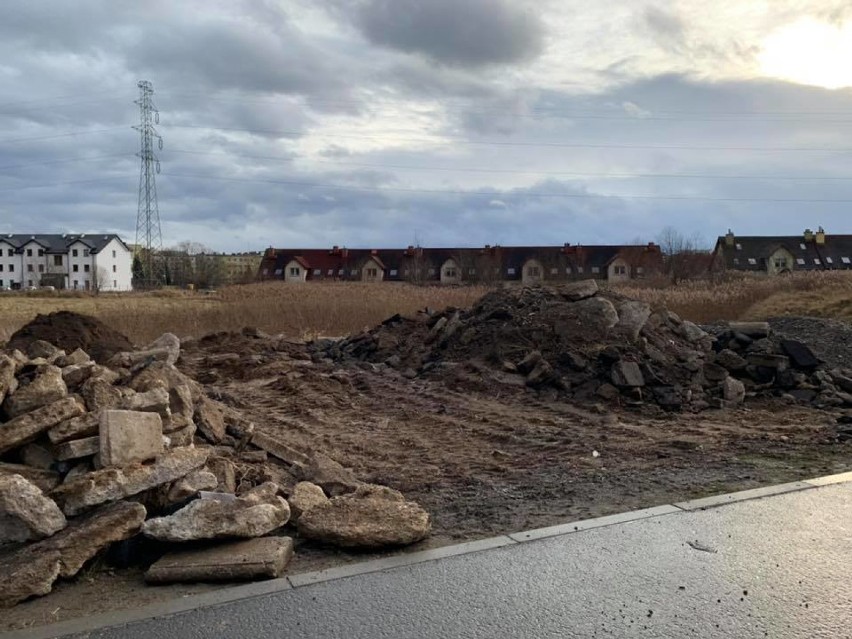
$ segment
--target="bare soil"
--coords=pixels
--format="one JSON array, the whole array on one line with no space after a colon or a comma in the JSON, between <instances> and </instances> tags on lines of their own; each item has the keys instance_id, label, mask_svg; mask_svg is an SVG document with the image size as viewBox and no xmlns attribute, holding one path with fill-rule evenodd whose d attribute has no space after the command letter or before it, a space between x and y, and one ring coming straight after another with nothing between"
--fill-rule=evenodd
<instances>
[{"instance_id":1,"label":"bare soil","mask_svg":"<svg viewBox=\"0 0 852 639\"><path fill-rule=\"evenodd\" d=\"M331 364L312 361L304 345L283 339L246 334L221 334L186 344L179 366L204 383L209 394L241 411L254 425L299 449L319 449L353 470L362 480L388 485L423 505L433 516L433 534L427 541L397 552L406 552L715 494L849 470L852 466L852 446L836 440L835 413L756 399L737 411L708 411L698 414L661 413L657 416L592 404L580 407L510 382L472 388L457 380L409 379L389 367L379 371L370 363ZM57 585L53 593L3 612L0 630L9 630L176 598L217 587L212 585L144 587L140 570L115 570L101 561L74 582ZM379 554L347 552L299 541L290 574L374 558Z\"/></svg>"}]
</instances>

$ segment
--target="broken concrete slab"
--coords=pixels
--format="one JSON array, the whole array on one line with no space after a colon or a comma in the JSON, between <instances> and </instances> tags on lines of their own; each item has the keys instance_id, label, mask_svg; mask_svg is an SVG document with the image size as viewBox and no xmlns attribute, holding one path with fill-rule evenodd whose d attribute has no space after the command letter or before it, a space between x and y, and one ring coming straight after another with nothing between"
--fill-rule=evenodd
<instances>
[{"instance_id":1,"label":"broken concrete slab","mask_svg":"<svg viewBox=\"0 0 852 639\"><path fill-rule=\"evenodd\" d=\"M205 438L212 443L217 444L221 442L226 435L226 431L224 419L224 412L218 402L205 397L203 397L196 405L195 409L194 420L198 429Z\"/></svg>"},{"instance_id":2,"label":"broken concrete slab","mask_svg":"<svg viewBox=\"0 0 852 639\"><path fill-rule=\"evenodd\" d=\"M30 342L26 349L27 356L31 359L42 358L49 359L57 354L60 350L59 348L44 340L35 340Z\"/></svg>"},{"instance_id":3,"label":"broken concrete slab","mask_svg":"<svg viewBox=\"0 0 852 639\"><path fill-rule=\"evenodd\" d=\"M291 472L297 479L314 483L321 487L328 496L336 496L355 491L358 487L364 485L350 470L345 468L340 464L322 453L314 452L305 464L296 464L291 468Z\"/></svg>"},{"instance_id":4,"label":"broken concrete slab","mask_svg":"<svg viewBox=\"0 0 852 639\"><path fill-rule=\"evenodd\" d=\"M622 360L613 364L611 370L611 378L614 385L621 387L637 388L645 385L645 380L638 363Z\"/></svg>"},{"instance_id":5,"label":"broken concrete slab","mask_svg":"<svg viewBox=\"0 0 852 639\"><path fill-rule=\"evenodd\" d=\"M208 548L172 553L168 554L152 565L145 574L145 581L150 583L212 582L253 580L279 578L283 574L293 555L293 540L289 537L266 537L222 544Z\"/></svg>"},{"instance_id":6,"label":"broken concrete slab","mask_svg":"<svg viewBox=\"0 0 852 639\"><path fill-rule=\"evenodd\" d=\"M85 411L84 407L75 397L70 396L40 407L0 425L0 454L21 446L34 440L42 433L64 421L82 415Z\"/></svg>"},{"instance_id":7,"label":"broken concrete slab","mask_svg":"<svg viewBox=\"0 0 852 639\"><path fill-rule=\"evenodd\" d=\"M748 363L744 358L735 352L729 349L724 349L715 356L715 363L723 367L729 371L740 371L745 369Z\"/></svg>"},{"instance_id":8,"label":"broken concrete slab","mask_svg":"<svg viewBox=\"0 0 852 639\"><path fill-rule=\"evenodd\" d=\"M0 354L0 405L3 402L8 394L14 393L18 386L17 380L15 376L17 369L17 362L12 358L5 354Z\"/></svg>"},{"instance_id":9,"label":"broken concrete slab","mask_svg":"<svg viewBox=\"0 0 852 639\"><path fill-rule=\"evenodd\" d=\"M234 493L236 489L236 466L229 460L220 456L211 456L208 460L207 466L210 472L213 473L217 480L214 489L219 492Z\"/></svg>"},{"instance_id":10,"label":"broken concrete slab","mask_svg":"<svg viewBox=\"0 0 852 639\"><path fill-rule=\"evenodd\" d=\"M277 495L278 485L268 482L231 501L204 499L196 500L169 516L150 519L144 523L142 531L145 536L159 541L176 542L209 539L261 537L286 524L290 516L289 506L285 500Z\"/></svg>"},{"instance_id":11,"label":"broken concrete slab","mask_svg":"<svg viewBox=\"0 0 852 639\"><path fill-rule=\"evenodd\" d=\"M100 377L92 377L81 385L80 393L84 400L89 411L97 413L104 409L115 408L120 408L125 400L125 396L119 387L115 386L108 380Z\"/></svg>"},{"instance_id":12,"label":"broken concrete slab","mask_svg":"<svg viewBox=\"0 0 852 639\"><path fill-rule=\"evenodd\" d=\"M790 361L788 357L780 355L752 352L747 355L747 360L750 365L773 369L779 373L788 369Z\"/></svg>"},{"instance_id":13,"label":"broken concrete slab","mask_svg":"<svg viewBox=\"0 0 852 639\"><path fill-rule=\"evenodd\" d=\"M100 442L100 437L96 436L86 438L68 441L58 445L55 449L56 458L60 461L79 459L86 457L93 456L99 452Z\"/></svg>"},{"instance_id":14,"label":"broken concrete slab","mask_svg":"<svg viewBox=\"0 0 852 639\"><path fill-rule=\"evenodd\" d=\"M265 433L255 430L251 437L251 444L265 451L274 457L291 464L299 464L303 465L309 463L308 456L277 439Z\"/></svg>"},{"instance_id":15,"label":"broken concrete slab","mask_svg":"<svg viewBox=\"0 0 852 639\"><path fill-rule=\"evenodd\" d=\"M429 534L431 527L429 514L415 502L406 501L402 494L387 487L372 485L363 485L353 493L333 498L327 503L318 505L303 513L297 523L299 534L305 538L344 547L377 548L410 544L422 540Z\"/></svg>"},{"instance_id":16,"label":"broken concrete slab","mask_svg":"<svg viewBox=\"0 0 852 639\"><path fill-rule=\"evenodd\" d=\"M196 430L195 423L191 422L186 426L178 430L172 431L168 433L167 437L169 441L168 447L171 448L191 446L194 442L194 437Z\"/></svg>"},{"instance_id":17,"label":"broken concrete slab","mask_svg":"<svg viewBox=\"0 0 852 639\"><path fill-rule=\"evenodd\" d=\"M65 517L54 501L44 495L38 487L20 475L0 475L0 545L7 543L14 543L47 537L65 528L67 522Z\"/></svg>"},{"instance_id":18,"label":"broken concrete slab","mask_svg":"<svg viewBox=\"0 0 852 639\"><path fill-rule=\"evenodd\" d=\"M47 431L48 438L52 444L59 444L74 439L79 439L92 436L98 434L99 424L99 418L97 413L86 413L84 414L64 421Z\"/></svg>"},{"instance_id":19,"label":"broken concrete slab","mask_svg":"<svg viewBox=\"0 0 852 639\"><path fill-rule=\"evenodd\" d=\"M52 470L44 470L38 469L22 464L16 464L0 462L0 476L7 475L20 475L35 485L45 493L48 493L60 483L60 475L56 472Z\"/></svg>"},{"instance_id":20,"label":"broken concrete slab","mask_svg":"<svg viewBox=\"0 0 852 639\"><path fill-rule=\"evenodd\" d=\"M96 365L92 361L84 364L64 366L61 370L63 380L69 389L76 389L91 377Z\"/></svg>"},{"instance_id":21,"label":"broken concrete slab","mask_svg":"<svg viewBox=\"0 0 852 639\"><path fill-rule=\"evenodd\" d=\"M51 495L60 505L66 515L72 516L80 513L94 506L131 496L180 478L201 467L206 463L208 454L206 450L190 448L177 448L165 452L150 464L135 464L121 469L109 468L95 471L79 477L54 489Z\"/></svg>"},{"instance_id":22,"label":"broken concrete slab","mask_svg":"<svg viewBox=\"0 0 852 639\"><path fill-rule=\"evenodd\" d=\"M17 376L18 386L14 392L7 394L3 404L3 409L9 418L14 418L62 399L68 394L67 387L62 378L61 369L50 364L23 369Z\"/></svg>"},{"instance_id":23,"label":"broken concrete slab","mask_svg":"<svg viewBox=\"0 0 852 639\"><path fill-rule=\"evenodd\" d=\"M647 322L651 314L650 306L645 302L634 300L624 300L619 302L615 305L619 318L619 322L615 325L614 330L622 334L630 340L634 341L638 339L641 331Z\"/></svg>"},{"instance_id":24,"label":"broken concrete slab","mask_svg":"<svg viewBox=\"0 0 852 639\"><path fill-rule=\"evenodd\" d=\"M133 411L158 413L164 419L171 418L170 401L169 392L164 388L153 388L151 390L139 393L128 389L130 391L123 404L123 409Z\"/></svg>"},{"instance_id":25,"label":"broken concrete slab","mask_svg":"<svg viewBox=\"0 0 852 639\"><path fill-rule=\"evenodd\" d=\"M768 337L770 333L770 326L768 322L729 322L729 327L732 332L741 334L753 339L755 338L759 339Z\"/></svg>"},{"instance_id":26,"label":"broken concrete slab","mask_svg":"<svg viewBox=\"0 0 852 639\"><path fill-rule=\"evenodd\" d=\"M600 291L596 281L592 279L588 279L577 282L562 285L557 289L560 295L569 301L575 302L595 296Z\"/></svg>"},{"instance_id":27,"label":"broken concrete slab","mask_svg":"<svg viewBox=\"0 0 852 639\"><path fill-rule=\"evenodd\" d=\"M53 584L59 575L61 565L59 552L54 551L35 555L28 552L19 552L7 557L0 563L0 607L9 608L31 597L46 595L51 591Z\"/></svg>"},{"instance_id":28,"label":"broken concrete slab","mask_svg":"<svg viewBox=\"0 0 852 639\"><path fill-rule=\"evenodd\" d=\"M154 458L163 452L162 422L159 414L152 412L142 412L126 410L107 410L100 412L99 423L100 460L103 467L123 466L136 462L143 462ZM159 389L165 394L167 399L167 394L163 389Z\"/></svg>"},{"instance_id":29,"label":"broken concrete slab","mask_svg":"<svg viewBox=\"0 0 852 639\"><path fill-rule=\"evenodd\" d=\"M138 392L144 392L153 388L162 387L170 391L180 386L188 386L193 402L198 402L203 395L203 390L200 384L179 371L175 366L162 362L154 362L136 374L129 384L130 388Z\"/></svg>"},{"instance_id":30,"label":"broken concrete slab","mask_svg":"<svg viewBox=\"0 0 852 639\"><path fill-rule=\"evenodd\" d=\"M19 457L24 464L30 467L45 470L50 470L53 466L56 460L52 452L40 444L36 443L30 443L21 448L18 452Z\"/></svg>"},{"instance_id":31,"label":"broken concrete slab","mask_svg":"<svg viewBox=\"0 0 852 639\"><path fill-rule=\"evenodd\" d=\"M330 500L327 497L320 486L310 482L299 482L295 486L288 499L291 511L291 520L294 524L303 513L318 505L324 504Z\"/></svg>"},{"instance_id":32,"label":"broken concrete slab","mask_svg":"<svg viewBox=\"0 0 852 639\"><path fill-rule=\"evenodd\" d=\"M196 495L202 491L211 491L217 489L218 481L216 475L205 469L201 469L188 474L188 475L174 482L169 486L165 496L164 506L176 504Z\"/></svg>"},{"instance_id":33,"label":"broken concrete slab","mask_svg":"<svg viewBox=\"0 0 852 639\"><path fill-rule=\"evenodd\" d=\"M82 348L78 348L71 353L66 355L57 361L57 365L61 367L73 366L86 364L92 362L91 358Z\"/></svg>"},{"instance_id":34,"label":"broken concrete slab","mask_svg":"<svg viewBox=\"0 0 852 639\"><path fill-rule=\"evenodd\" d=\"M786 339L781 341L781 347L784 352L789 357L791 362L794 367L802 370L809 371L815 369L820 363L820 361L809 347L801 341Z\"/></svg>"},{"instance_id":35,"label":"broken concrete slab","mask_svg":"<svg viewBox=\"0 0 852 639\"><path fill-rule=\"evenodd\" d=\"M723 397L725 401L736 406L740 405L744 402L745 394L745 386L741 381L731 377L727 377L722 383Z\"/></svg>"}]
</instances>

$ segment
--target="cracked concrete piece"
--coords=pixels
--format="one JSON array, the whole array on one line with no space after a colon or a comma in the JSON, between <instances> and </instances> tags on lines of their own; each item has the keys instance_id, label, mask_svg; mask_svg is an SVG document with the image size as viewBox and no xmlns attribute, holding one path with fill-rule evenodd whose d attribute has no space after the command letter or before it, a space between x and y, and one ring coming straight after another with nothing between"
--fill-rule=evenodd
<instances>
[{"instance_id":1,"label":"cracked concrete piece","mask_svg":"<svg viewBox=\"0 0 852 639\"><path fill-rule=\"evenodd\" d=\"M21 446L34 440L43 432L64 421L82 415L86 409L72 395L19 416L4 424L0 424L0 454Z\"/></svg>"},{"instance_id":2,"label":"cracked concrete piece","mask_svg":"<svg viewBox=\"0 0 852 639\"><path fill-rule=\"evenodd\" d=\"M152 459L164 451L163 442L162 420L158 413L123 410L103 410L99 417L100 461L103 467L120 466ZM168 395L164 389L160 389L168 400Z\"/></svg>"}]
</instances>

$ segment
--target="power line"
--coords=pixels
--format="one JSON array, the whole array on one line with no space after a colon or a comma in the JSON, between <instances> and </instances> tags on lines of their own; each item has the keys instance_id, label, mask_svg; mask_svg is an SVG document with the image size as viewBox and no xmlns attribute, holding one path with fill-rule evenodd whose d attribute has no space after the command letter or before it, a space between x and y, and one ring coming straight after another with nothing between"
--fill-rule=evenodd
<instances>
[{"instance_id":1,"label":"power line","mask_svg":"<svg viewBox=\"0 0 852 639\"><path fill-rule=\"evenodd\" d=\"M47 102L54 102L70 98L79 98L79 93L75 94L70 94L62 96L57 96L49 98L41 98L12 102L0 103L0 108L4 108L24 104ZM117 94L119 93L113 90L108 91L94 92L88 92L88 96L97 95Z\"/></svg>"},{"instance_id":2,"label":"power line","mask_svg":"<svg viewBox=\"0 0 852 639\"><path fill-rule=\"evenodd\" d=\"M569 148L633 149L652 150L718 151L790 152L827 152L850 153L852 149L848 148L800 147L732 147L669 145L626 145L610 144L513 141L485 140L470 140L444 137L444 141L461 145L476 145L522 147ZM260 135L274 135L280 137L300 138L307 135L302 131L255 129L228 127L216 127L200 125L170 125L174 128L235 132L239 132ZM442 140L424 138L360 135L333 133L309 133L313 137L395 141L434 144Z\"/></svg>"},{"instance_id":3,"label":"power line","mask_svg":"<svg viewBox=\"0 0 852 639\"><path fill-rule=\"evenodd\" d=\"M0 171L46 165L79 162L97 161L99 160L118 157L131 157L134 155L130 153L116 153L118 154L102 155L102 156L69 158L65 159L35 162L24 164L0 166Z\"/></svg>"},{"instance_id":4,"label":"power line","mask_svg":"<svg viewBox=\"0 0 852 639\"><path fill-rule=\"evenodd\" d=\"M129 175L115 176L85 180L80 180L45 183L12 187L0 188L2 192L31 189L80 184L95 183L123 179L128 179L135 176L128 174Z\"/></svg>"},{"instance_id":5,"label":"power line","mask_svg":"<svg viewBox=\"0 0 852 639\"><path fill-rule=\"evenodd\" d=\"M462 167L422 166L349 162L326 160L310 160L315 163L366 168L429 171L462 172L552 176L597 177L608 178L681 178L716 179L784 180L846 181L852 180L852 176L786 176L695 174L626 173L609 173L554 171L529 171L523 170ZM170 153L212 156L233 157L244 159L296 162L299 158L287 158L276 156L233 154L222 152L209 152L175 149L170 149Z\"/></svg>"},{"instance_id":6,"label":"power line","mask_svg":"<svg viewBox=\"0 0 852 639\"><path fill-rule=\"evenodd\" d=\"M0 139L0 144L10 144L22 142L60 138L100 133L114 131L120 129L130 128L129 125L123 125L119 126L111 127L100 129L93 129L41 136L7 139Z\"/></svg>"},{"instance_id":7,"label":"power line","mask_svg":"<svg viewBox=\"0 0 852 639\"><path fill-rule=\"evenodd\" d=\"M495 191L450 190L394 187L375 187L340 185L312 182L250 178L233 178L229 177L164 173L168 177L214 180L219 181L261 183L343 190L378 192L394 192L457 195L471 196L502 197L517 195L518 193ZM643 195L540 193L520 193L524 197L555 198L588 199L612 198L646 200L707 201L729 202L806 203L852 203L852 199L761 198L738 198L691 196L647 196Z\"/></svg>"}]
</instances>

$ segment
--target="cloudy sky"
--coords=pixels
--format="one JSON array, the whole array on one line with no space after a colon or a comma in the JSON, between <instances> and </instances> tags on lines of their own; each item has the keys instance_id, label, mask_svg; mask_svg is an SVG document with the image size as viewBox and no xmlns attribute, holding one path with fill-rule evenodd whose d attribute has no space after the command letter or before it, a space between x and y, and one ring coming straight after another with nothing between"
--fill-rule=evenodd
<instances>
[{"instance_id":1,"label":"cloudy sky","mask_svg":"<svg viewBox=\"0 0 852 639\"><path fill-rule=\"evenodd\" d=\"M737 234L794 233L822 224L829 233L852 233L852 4L847 0L609 0L185 0L3 0L0 43L0 232L117 232L134 241L138 187L137 80L153 82L164 144L157 184L165 245L193 239L219 251L259 250L269 246L355 246L533 244L651 241L667 225L711 241L730 226Z\"/></svg>"}]
</instances>

